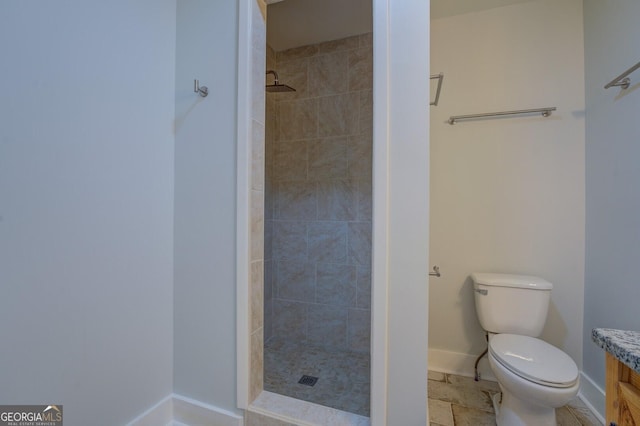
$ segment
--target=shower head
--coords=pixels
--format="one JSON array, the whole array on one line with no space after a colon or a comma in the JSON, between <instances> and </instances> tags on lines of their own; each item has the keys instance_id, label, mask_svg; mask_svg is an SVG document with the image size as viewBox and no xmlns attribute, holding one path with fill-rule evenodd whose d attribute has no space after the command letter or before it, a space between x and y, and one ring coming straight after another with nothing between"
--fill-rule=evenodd
<instances>
[{"instance_id":1,"label":"shower head","mask_svg":"<svg viewBox=\"0 0 640 426\"><path fill-rule=\"evenodd\" d=\"M287 85L278 83L275 83L271 85L266 85L266 91L269 92L293 92L297 91L293 88Z\"/></svg>"},{"instance_id":2,"label":"shower head","mask_svg":"<svg viewBox=\"0 0 640 426\"><path fill-rule=\"evenodd\" d=\"M273 70L268 70L265 74L274 74L274 82L270 85L266 85L266 92L294 92L297 90L287 85L279 83L278 74Z\"/></svg>"}]
</instances>

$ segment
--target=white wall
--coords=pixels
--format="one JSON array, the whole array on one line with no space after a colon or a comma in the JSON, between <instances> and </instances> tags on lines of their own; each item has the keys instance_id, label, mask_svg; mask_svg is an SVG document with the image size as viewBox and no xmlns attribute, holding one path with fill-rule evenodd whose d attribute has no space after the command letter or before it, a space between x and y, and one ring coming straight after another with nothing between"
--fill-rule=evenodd
<instances>
[{"instance_id":1,"label":"white wall","mask_svg":"<svg viewBox=\"0 0 640 426\"><path fill-rule=\"evenodd\" d=\"M231 411L236 410L235 269L236 126L237 2L214 2L203 0L179 0L177 10L175 193L174 358L174 390L178 394ZM208 98L202 98L192 92L194 77L210 89Z\"/></svg>"},{"instance_id":2,"label":"white wall","mask_svg":"<svg viewBox=\"0 0 640 426\"><path fill-rule=\"evenodd\" d=\"M422 0L398 1L388 0L388 9L384 11L384 1L374 2L374 207L372 310L373 323L372 379L375 392L387 391L387 406L386 425L424 425L428 423L427 394L428 281L429 229L429 153L428 80L424 77L429 74L429 3ZM377 348L383 327L388 334L386 366L378 364L380 353ZM377 377L385 367L387 376L387 386L384 390L376 386ZM377 395L372 393L372 415L382 412ZM380 318L387 314L386 325ZM381 21L387 22L387 29Z\"/></svg>"},{"instance_id":3,"label":"white wall","mask_svg":"<svg viewBox=\"0 0 640 426\"><path fill-rule=\"evenodd\" d=\"M431 108L431 192L430 265L440 265L443 277L430 280L430 349L477 355L487 346L477 319L469 275L473 272L496 272L538 275L554 283L551 307L542 338L563 349L580 365L582 361L582 335L584 270L584 81L582 15L582 0L540 0L432 21L432 73L445 72L440 104ZM452 126L446 123L449 116L456 115L533 108L555 106L559 109L551 117L529 116L460 122Z\"/></svg>"},{"instance_id":4,"label":"white wall","mask_svg":"<svg viewBox=\"0 0 640 426\"><path fill-rule=\"evenodd\" d=\"M640 185L640 168L637 163L640 153L640 122L637 115L640 110L640 70L631 74L632 86L624 92L617 88L603 89L604 85L640 60L640 29L636 21L640 13L640 3L636 0L585 0L586 110L586 251L584 345L584 372L604 389L605 368L603 351L593 343L590 336L592 328L605 327L640 331L640 319L637 302L640 298L640 287L637 282L640 247Z\"/></svg>"},{"instance_id":5,"label":"white wall","mask_svg":"<svg viewBox=\"0 0 640 426\"><path fill-rule=\"evenodd\" d=\"M0 3L0 49L2 56L0 87L0 211L0 340L3 348L0 358L0 400L4 404L33 404L56 403L64 405L65 424L121 425L172 392L173 159L175 0L55 1L13 1Z\"/></svg>"}]
</instances>

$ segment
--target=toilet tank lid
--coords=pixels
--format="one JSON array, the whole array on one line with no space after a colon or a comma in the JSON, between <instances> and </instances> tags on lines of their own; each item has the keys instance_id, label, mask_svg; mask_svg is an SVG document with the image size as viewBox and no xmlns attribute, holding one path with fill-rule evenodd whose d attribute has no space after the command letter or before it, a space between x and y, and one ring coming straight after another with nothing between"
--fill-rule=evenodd
<instances>
[{"instance_id":1,"label":"toilet tank lid","mask_svg":"<svg viewBox=\"0 0 640 426\"><path fill-rule=\"evenodd\" d=\"M507 287L526 288L534 290L550 290L553 288L553 284L539 277L533 276L508 274L488 273L473 273L471 277L474 283L490 286Z\"/></svg>"}]
</instances>

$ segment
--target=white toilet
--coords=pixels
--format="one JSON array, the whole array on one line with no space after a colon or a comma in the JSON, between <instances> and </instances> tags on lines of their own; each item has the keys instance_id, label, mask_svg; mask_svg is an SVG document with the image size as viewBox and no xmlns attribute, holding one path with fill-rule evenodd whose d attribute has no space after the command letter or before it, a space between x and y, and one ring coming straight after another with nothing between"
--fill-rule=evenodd
<instances>
[{"instance_id":1,"label":"white toilet","mask_svg":"<svg viewBox=\"0 0 640 426\"><path fill-rule=\"evenodd\" d=\"M538 277L488 273L475 273L470 276L473 280L476 310L481 325L489 334L489 363L503 394L494 396L494 407L496 411L497 426L556 426L555 408L563 406L577 395L579 388L578 368L573 360L561 350L537 338L542 331L546 320L552 284Z\"/></svg>"}]
</instances>

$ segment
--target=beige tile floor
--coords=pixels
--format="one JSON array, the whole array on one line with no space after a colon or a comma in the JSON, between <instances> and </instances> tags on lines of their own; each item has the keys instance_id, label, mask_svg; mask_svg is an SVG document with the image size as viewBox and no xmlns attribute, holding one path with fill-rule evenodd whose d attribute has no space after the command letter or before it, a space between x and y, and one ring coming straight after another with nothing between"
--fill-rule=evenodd
<instances>
[{"instance_id":1,"label":"beige tile floor","mask_svg":"<svg viewBox=\"0 0 640 426\"><path fill-rule=\"evenodd\" d=\"M483 380L476 382L472 378L437 372L429 370L428 385L430 426L495 426L495 416L491 400L492 395L500 391L496 382ZM577 398L556 411L558 426L595 426L601 424L586 406Z\"/></svg>"}]
</instances>

